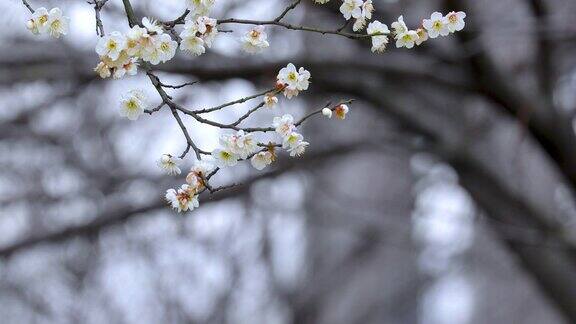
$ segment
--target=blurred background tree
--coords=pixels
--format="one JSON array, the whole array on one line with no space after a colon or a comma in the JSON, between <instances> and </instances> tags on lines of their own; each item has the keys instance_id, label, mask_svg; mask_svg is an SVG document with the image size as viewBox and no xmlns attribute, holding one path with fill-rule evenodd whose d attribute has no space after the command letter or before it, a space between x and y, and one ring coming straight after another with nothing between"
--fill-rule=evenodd
<instances>
[{"instance_id":1,"label":"blurred background tree","mask_svg":"<svg viewBox=\"0 0 576 324\"><path fill-rule=\"evenodd\" d=\"M171 92L177 101L192 107L209 106L265 90L280 68L290 61L313 73L310 91L257 117L262 122L283 111L301 115L337 97L357 99L345 123L316 119L302 129L313 146L301 160L283 159L267 172L258 173L243 164L218 175L218 181L236 181L242 185L201 199L202 209L180 216L167 209L162 192L182 181L161 175L154 162L163 153L180 153L185 147L180 130L167 110L132 123L117 117L118 97L135 86L154 93L145 75L114 81L102 81L91 71L97 62L94 8L81 1L37 1L46 7L61 6L72 18L70 35L60 41L33 39L24 28L28 13L19 0L1 2L0 103L0 315L1 323L572 323L576 322L576 242L575 238L576 138L573 127L576 94L576 2L568 0L518 0L374 1L376 18L389 24L402 14L411 27L434 11L464 10L468 14L466 30L458 35L431 42L411 51L392 49L380 56L369 52L370 43L269 28L271 48L258 57L241 54L237 39L243 30L220 36L213 50L198 59L181 56L156 68L163 80L173 82L201 81L193 87ZM260 19L273 19L288 1L219 1L212 16ZM342 23L338 0L321 7L307 0L289 15L288 21L334 28ZM184 11L184 1L132 1L138 15L170 20ZM126 29L126 20L121 1L110 0L101 12L106 31ZM188 128L204 147L214 147L218 131L190 122ZM216 116L233 121L249 106Z\"/></svg>"}]
</instances>

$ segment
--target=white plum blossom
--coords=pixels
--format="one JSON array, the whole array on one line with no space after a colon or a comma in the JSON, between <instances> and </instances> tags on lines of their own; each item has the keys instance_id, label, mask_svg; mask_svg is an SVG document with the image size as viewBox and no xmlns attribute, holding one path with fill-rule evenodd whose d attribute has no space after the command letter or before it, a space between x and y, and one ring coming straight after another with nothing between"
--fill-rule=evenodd
<instances>
[{"instance_id":1,"label":"white plum blossom","mask_svg":"<svg viewBox=\"0 0 576 324\"><path fill-rule=\"evenodd\" d=\"M137 58L133 57L128 59L119 66L115 67L113 76L115 79L119 79L123 77L123 76L127 74L130 75L136 75L137 73L137 66L138 68Z\"/></svg>"},{"instance_id":2,"label":"white plum blossom","mask_svg":"<svg viewBox=\"0 0 576 324\"><path fill-rule=\"evenodd\" d=\"M181 172L180 168L178 167L177 163L173 157L169 154L163 154L159 160L157 162L158 167L164 171L167 175L179 175Z\"/></svg>"},{"instance_id":3,"label":"white plum blossom","mask_svg":"<svg viewBox=\"0 0 576 324\"><path fill-rule=\"evenodd\" d=\"M48 24L49 14L47 9L43 7L40 7L36 9L27 23L27 28L34 34L38 34L46 32L48 28Z\"/></svg>"},{"instance_id":4,"label":"white plum blossom","mask_svg":"<svg viewBox=\"0 0 576 324\"><path fill-rule=\"evenodd\" d=\"M253 138L253 134L249 133L247 135L243 130L239 130L237 133L233 134L222 135L220 138L220 143L227 151L231 152L236 155L245 160L249 155L253 153L258 149L257 142Z\"/></svg>"},{"instance_id":5,"label":"white plum blossom","mask_svg":"<svg viewBox=\"0 0 576 324\"><path fill-rule=\"evenodd\" d=\"M363 4L362 0L344 0L340 8L340 11L346 20L348 20L352 18L357 18L361 17L362 13L362 4Z\"/></svg>"},{"instance_id":6,"label":"white plum blossom","mask_svg":"<svg viewBox=\"0 0 576 324\"><path fill-rule=\"evenodd\" d=\"M162 62L166 62L173 58L175 54L178 43L171 38L170 35L166 34L161 34L163 35L160 35L157 41L158 41L158 48L161 54L162 59Z\"/></svg>"},{"instance_id":7,"label":"white plum blossom","mask_svg":"<svg viewBox=\"0 0 576 324\"><path fill-rule=\"evenodd\" d=\"M289 136L296 128L295 124L294 126L294 121L293 116L289 114L286 114L281 117L274 117L272 125L275 129L276 133L277 133L284 138L285 137Z\"/></svg>"},{"instance_id":8,"label":"white plum blossom","mask_svg":"<svg viewBox=\"0 0 576 324\"><path fill-rule=\"evenodd\" d=\"M277 82L285 86L284 91L284 95L289 99L297 95L301 91L307 90L309 86L309 80L311 76L309 72L302 67L298 71L293 63L289 63L286 67L280 70L277 76Z\"/></svg>"},{"instance_id":9,"label":"white plum blossom","mask_svg":"<svg viewBox=\"0 0 576 324\"><path fill-rule=\"evenodd\" d=\"M149 43L147 40L150 36L147 29L136 25L131 28L126 35L126 47L125 49L127 54L131 56L140 56L144 43Z\"/></svg>"},{"instance_id":10,"label":"white plum blossom","mask_svg":"<svg viewBox=\"0 0 576 324\"><path fill-rule=\"evenodd\" d=\"M461 11L459 12L450 12L450 13L446 15L446 20L447 26L450 32L452 33L463 30L465 26L465 22L464 20L466 17L466 13L465 13Z\"/></svg>"},{"instance_id":11,"label":"white plum blossom","mask_svg":"<svg viewBox=\"0 0 576 324\"><path fill-rule=\"evenodd\" d=\"M130 120L137 120L140 115L147 109L146 96L142 90L136 89L135 90L131 90L125 95L121 99L120 111L120 115L129 119Z\"/></svg>"},{"instance_id":12,"label":"white plum blossom","mask_svg":"<svg viewBox=\"0 0 576 324\"><path fill-rule=\"evenodd\" d=\"M217 149L212 152L212 156L214 159L217 166L221 168L229 167L234 166L237 164L238 160L238 155L237 155L230 150L228 149Z\"/></svg>"},{"instance_id":13,"label":"white plum blossom","mask_svg":"<svg viewBox=\"0 0 576 324\"><path fill-rule=\"evenodd\" d=\"M256 154L252 157L250 161L252 166L256 169L258 170L262 170L267 166L271 164L274 160L274 155L269 151L264 151Z\"/></svg>"},{"instance_id":14,"label":"white plum blossom","mask_svg":"<svg viewBox=\"0 0 576 324\"><path fill-rule=\"evenodd\" d=\"M416 31L416 32L418 36L418 40L415 41L416 45L420 45L426 41L427 41L429 37L427 31L423 28L418 28Z\"/></svg>"},{"instance_id":15,"label":"white plum blossom","mask_svg":"<svg viewBox=\"0 0 576 324\"><path fill-rule=\"evenodd\" d=\"M394 37L397 39L402 35L408 31L408 28L405 23L404 20L403 16L399 16L398 20L397 21L392 23L391 26L393 30Z\"/></svg>"},{"instance_id":16,"label":"white plum blossom","mask_svg":"<svg viewBox=\"0 0 576 324\"><path fill-rule=\"evenodd\" d=\"M152 63L150 64L156 65L162 62L166 62L174 57L176 49L178 45L168 34L162 34L158 35L154 35L153 38L154 47L150 48L145 48L143 52L142 58L146 61Z\"/></svg>"},{"instance_id":17,"label":"white plum blossom","mask_svg":"<svg viewBox=\"0 0 576 324\"><path fill-rule=\"evenodd\" d=\"M211 9L215 2L215 0L186 0L187 6L190 10L193 16L203 16L208 15Z\"/></svg>"},{"instance_id":18,"label":"white plum blossom","mask_svg":"<svg viewBox=\"0 0 576 324\"><path fill-rule=\"evenodd\" d=\"M282 148L288 150L292 149L298 146L303 140L303 136L300 134L296 132L292 132L287 136L283 138L283 141Z\"/></svg>"},{"instance_id":19,"label":"white plum blossom","mask_svg":"<svg viewBox=\"0 0 576 324\"><path fill-rule=\"evenodd\" d=\"M373 21L368 25L367 32L369 34L382 34L384 35L373 36L371 37L372 41L372 46L371 51L377 53L384 52L389 41L388 39L388 35L390 31L387 25L382 23L378 21Z\"/></svg>"},{"instance_id":20,"label":"white plum blossom","mask_svg":"<svg viewBox=\"0 0 576 324\"><path fill-rule=\"evenodd\" d=\"M331 118L333 113L331 109L326 107L322 109L322 115L330 119Z\"/></svg>"},{"instance_id":21,"label":"white plum blossom","mask_svg":"<svg viewBox=\"0 0 576 324\"><path fill-rule=\"evenodd\" d=\"M195 208L199 207L199 203L197 194L195 188L187 184L183 184L178 190L172 189L167 190L165 198L171 207L179 212L184 212L193 210Z\"/></svg>"},{"instance_id":22,"label":"white plum blossom","mask_svg":"<svg viewBox=\"0 0 576 324\"><path fill-rule=\"evenodd\" d=\"M433 39L439 36L447 36L450 32L448 26L448 22L447 18L443 16L440 12L434 12L429 19L423 19L423 27L427 30L429 37Z\"/></svg>"},{"instance_id":23,"label":"white plum blossom","mask_svg":"<svg viewBox=\"0 0 576 324\"><path fill-rule=\"evenodd\" d=\"M103 62L100 62L94 69L94 70L102 79L107 78L111 76L112 75L111 68Z\"/></svg>"},{"instance_id":24,"label":"white plum blossom","mask_svg":"<svg viewBox=\"0 0 576 324\"><path fill-rule=\"evenodd\" d=\"M353 26L353 30L356 31L362 30L365 26L367 21L368 20L372 19L372 14L374 10L374 6L373 5L372 0L365 0L361 7L361 13L360 17L357 18Z\"/></svg>"},{"instance_id":25,"label":"white plum blossom","mask_svg":"<svg viewBox=\"0 0 576 324\"><path fill-rule=\"evenodd\" d=\"M256 53L261 52L265 48L269 47L269 43L267 40L267 35L264 30L265 26L256 26L241 38L242 43L242 47L245 52L250 53Z\"/></svg>"},{"instance_id":26,"label":"white plum blossom","mask_svg":"<svg viewBox=\"0 0 576 324\"><path fill-rule=\"evenodd\" d=\"M337 106L334 111L336 115L336 117L342 120L344 120L349 111L349 107L348 106L344 104L341 104Z\"/></svg>"},{"instance_id":27,"label":"white plum blossom","mask_svg":"<svg viewBox=\"0 0 576 324\"><path fill-rule=\"evenodd\" d=\"M117 31L113 31L108 35L100 38L97 44L96 48L96 52L101 56L106 56L112 60L117 60L119 57L121 52L125 49L126 45L126 38L121 33Z\"/></svg>"},{"instance_id":28,"label":"white plum blossom","mask_svg":"<svg viewBox=\"0 0 576 324\"><path fill-rule=\"evenodd\" d=\"M409 49L414 47L415 43L418 41L419 37L416 31L409 30L401 35L400 36L397 40L396 43L396 47L399 48L405 47Z\"/></svg>"},{"instance_id":29,"label":"white plum blossom","mask_svg":"<svg viewBox=\"0 0 576 324\"><path fill-rule=\"evenodd\" d=\"M138 61L136 57L131 57L125 52L127 51L122 51L117 59L113 60L107 56L102 56L101 61L94 69L103 79L112 75L116 79L120 78L127 74L130 75L135 75L137 72Z\"/></svg>"},{"instance_id":30,"label":"white plum blossom","mask_svg":"<svg viewBox=\"0 0 576 324\"><path fill-rule=\"evenodd\" d=\"M297 145L289 149L288 150L289 153L291 157L298 157L304 154L306 149L309 145L309 143L304 141L300 141Z\"/></svg>"},{"instance_id":31,"label":"white plum blossom","mask_svg":"<svg viewBox=\"0 0 576 324\"><path fill-rule=\"evenodd\" d=\"M203 160L200 160L196 161L191 169L191 172L195 172L195 173L203 175L207 175L209 173L214 170L215 167L214 164L208 161Z\"/></svg>"},{"instance_id":32,"label":"white plum blossom","mask_svg":"<svg viewBox=\"0 0 576 324\"><path fill-rule=\"evenodd\" d=\"M31 33L35 35L39 34L39 31L37 25L36 27L36 23L33 19L29 19L26 23L26 27Z\"/></svg>"},{"instance_id":33,"label":"white plum blossom","mask_svg":"<svg viewBox=\"0 0 576 324\"><path fill-rule=\"evenodd\" d=\"M196 187L199 189L203 187L204 179L214 170L215 166L210 162L202 160L197 160L188 174L186 178L187 183Z\"/></svg>"},{"instance_id":34,"label":"white plum blossom","mask_svg":"<svg viewBox=\"0 0 576 324\"><path fill-rule=\"evenodd\" d=\"M199 55L204 54L206 50L204 44L204 40L198 36L198 26L196 22L191 20L187 20L182 31L179 36L180 36L182 40L180 44L180 49L184 51L193 55Z\"/></svg>"},{"instance_id":35,"label":"white plum blossom","mask_svg":"<svg viewBox=\"0 0 576 324\"><path fill-rule=\"evenodd\" d=\"M164 30L163 29L155 20L144 17L142 20L142 25L147 29L149 33L159 34L163 34Z\"/></svg>"},{"instance_id":36,"label":"white plum blossom","mask_svg":"<svg viewBox=\"0 0 576 324\"><path fill-rule=\"evenodd\" d=\"M61 34L62 35L66 35L68 32L68 27L70 18L63 16L62 11L58 8L54 8L50 10L47 24L47 30L50 35L55 38L59 38Z\"/></svg>"},{"instance_id":37,"label":"white plum blossom","mask_svg":"<svg viewBox=\"0 0 576 324\"><path fill-rule=\"evenodd\" d=\"M265 107L269 108L273 108L278 102L278 98L272 94L269 93L264 96L263 100Z\"/></svg>"},{"instance_id":38,"label":"white plum blossom","mask_svg":"<svg viewBox=\"0 0 576 324\"><path fill-rule=\"evenodd\" d=\"M244 131L240 130L237 134L237 142L236 140L237 153L241 158L246 159L250 155L255 152L258 148L257 142L253 139L253 134L249 133L244 135Z\"/></svg>"},{"instance_id":39,"label":"white plum blossom","mask_svg":"<svg viewBox=\"0 0 576 324\"><path fill-rule=\"evenodd\" d=\"M211 48L213 42L218 33L217 26L217 20L215 19L204 16L199 16L196 21L198 30L198 32L202 35L200 36L204 42L206 47Z\"/></svg>"}]
</instances>

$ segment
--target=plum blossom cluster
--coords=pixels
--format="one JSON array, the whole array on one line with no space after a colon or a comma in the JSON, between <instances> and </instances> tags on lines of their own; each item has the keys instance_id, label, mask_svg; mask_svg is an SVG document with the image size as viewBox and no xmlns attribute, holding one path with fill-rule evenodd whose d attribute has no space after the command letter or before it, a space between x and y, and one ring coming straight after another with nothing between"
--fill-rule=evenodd
<instances>
[{"instance_id":1,"label":"plum blossom cluster","mask_svg":"<svg viewBox=\"0 0 576 324\"><path fill-rule=\"evenodd\" d=\"M197 16L199 17L192 16L192 18L188 17L185 22L183 31L179 35L181 39L180 49L186 53L198 56L206 52L206 47L210 48L214 40L218 33L217 22L215 19L204 16Z\"/></svg>"},{"instance_id":2,"label":"plum blossom cluster","mask_svg":"<svg viewBox=\"0 0 576 324\"><path fill-rule=\"evenodd\" d=\"M359 31L365 28L367 21L372 20L372 14L375 9L372 0L343 0L340 7L340 11L346 20L355 19L353 26L353 31ZM330 0L318 1L315 2L322 3L326 3Z\"/></svg>"},{"instance_id":3,"label":"plum blossom cluster","mask_svg":"<svg viewBox=\"0 0 576 324\"><path fill-rule=\"evenodd\" d=\"M289 99L298 96L299 92L307 90L309 86L309 80L311 76L310 72L302 67L297 70L294 64L290 63L288 65L280 70L277 76L277 88L282 89L285 96Z\"/></svg>"},{"instance_id":4,"label":"plum blossom cluster","mask_svg":"<svg viewBox=\"0 0 576 324\"><path fill-rule=\"evenodd\" d=\"M252 133L245 133L242 129L233 134L225 134L220 136L220 147L212 152L212 156L214 159L216 165L221 168L236 166L239 160L243 160L246 159L258 150L258 144L254 139Z\"/></svg>"},{"instance_id":5,"label":"plum blossom cluster","mask_svg":"<svg viewBox=\"0 0 576 324\"><path fill-rule=\"evenodd\" d=\"M270 128L255 129L250 131L239 129L222 134L219 139L219 147L213 150L207 159L196 161L194 165L186 177L186 183L177 189L169 189L166 193L165 198L172 207L179 212L191 210L199 206L198 195L206 189L212 191L208 183L209 178L218 170L235 166L241 161L249 160L252 167L258 170L263 170L277 159L276 149L280 147L285 150L292 157L297 157L304 154L309 144L297 130L297 124L291 114L286 114L282 116L274 117ZM262 94L264 99L258 107L265 106L272 107L279 101L275 94L283 91L287 98L291 98L300 92L308 89L310 74L305 68L297 68L291 63L279 71L276 82L276 90ZM168 154L164 154L156 163L166 174L173 175L181 174L175 158ZM267 132L271 130L280 138L279 145L274 142L260 143L254 137L256 131ZM330 113L334 112L339 118L344 119L349 107L342 104L332 108L327 108L311 114L322 113L327 109ZM138 100L138 93L129 95L125 100Z\"/></svg>"},{"instance_id":6,"label":"plum blossom cluster","mask_svg":"<svg viewBox=\"0 0 576 324\"><path fill-rule=\"evenodd\" d=\"M139 60L155 65L169 61L175 56L178 45L159 23L144 16L141 26L136 24L125 34L115 31L101 38L97 44L96 51L100 57L101 61L94 70L103 78L112 77L117 79L127 75L136 75ZM215 19L202 16L187 20L183 30L180 34L181 40L180 49L190 54L199 55L205 53L205 47L211 47L212 43L218 32Z\"/></svg>"},{"instance_id":7,"label":"plum blossom cluster","mask_svg":"<svg viewBox=\"0 0 576 324\"><path fill-rule=\"evenodd\" d=\"M272 125L274 127L275 131L282 139L282 148L287 150L291 157L301 156L305 151L309 144L309 143L303 140L303 136L297 132L297 128L294 124L294 120L293 116L289 114L286 114L281 117L274 117Z\"/></svg>"},{"instance_id":8,"label":"plum blossom cluster","mask_svg":"<svg viewBox=\"0 0 576 324\"><path fill-rule=\"evenodd\" d=\"M166 200L172 208L179 212L183 212L190 211L200 206L198 196L206 187L206 180L209 174L213 171L215 167L212 163L200 160L195 162L195 163L186 177L186 183L177 189L168 189L165 195ZM161 157L175 166L175 162L170 155L164 155ZM159 165L164 165L165 163L159 161ZM180 173L180 169L176 166L178 169L178 174Z\"/></svg>"},{"instance_id":9,"label":"plum blossom cluster","mask_svg":"<svg viewBox=\"0 0 576 324\"><path fill-rule=\"evenodd\" d=\"M379 53L384 52L389 41L389 35L393 36L397 48L405 47L409 49L419 45L431 38L436 38L439 36L446 36L457 31L461 31L465 26L464 20L467 15L463 12L451 12L444 16L439 12L434 12L429 19L424 19L420 27L413 30L409 29L405 23L403 16L400 16L397 21L391 24L392 32L387 25L376 20L372 22L368 23L372 18L372 15L375 9L372 0L342 0L340 11L346 20L354 19L353 31L357 32L365 28L368 22L367 33L372 38L372 52ZM331 0L315 0L316 3L323 4L327 3Z\"/></svg>"},{"instance_id":10,"label":"plum blossom cluster","mask_svg":"<svg viewBox=\"0 0 576 324\"><path fill-rule=\"evenodd\" d=\"M332 109L331 109L327 107L323 108L321 112L324 116L330 119L335 114L338 119L344 120L346 117L349 111L349 106L345 104L341 104Z\"/></svg>"},{"instance_id":11,"label":"plum blossom cluster","mask_svg":"<svg viewBox=\"0 0 576 324\"><path fill-rule=\"evenodd\" d=\"M60 8L52 8L49 12L45 7L40 7L33 12L30 19L26 22L26 26L29 31L35 35L44 34L48 34L54 38L58 38L62 35L66 35L68 33L69 25L69 17L64 16Z\"/></svg>"},{"instance_id":12,"label":"plum blossom cluster","mask_svg":"<svg viewBox=\"0 0 576 324\"><path fill-rule=\"evenodd\" d=\"M144 17L142 20L143 27L135 24L125 35L116 30L105 36L100 38L96 46L96 51L99 56L101 61L94 70L103 78L112 76L117 79L121 78L125 75L135 75L137 71L138 61L141 59L154 65L167 61L174 57L177 46L177 42L173 41L170 35L166 34L161 26L155 21Z\"/></svg>"},{"instance_id":13,"label":"plum blossom cluster","mask_svg":"<svg viewBox=\"0 0 576 324\"><path fill-rule=\"evenodd\" d=\"M388 26L378 21L374 21L369 24L367 30L367 34L372 35L372 51L381 53L385 50L388 43L388 36L391 34L395 40L397 48L405 48L410 49L415 46L419 46L430 38L436 38L439 36L447 36L452 33L462 30L465 26L466 13L462 12L451 12L445 16L438 12L434 12L429 19L424 19L421 27L414 30L408 28L402 15L396 21L391 24L392 32L389 30Z\"/></svg>"}]
</instances>

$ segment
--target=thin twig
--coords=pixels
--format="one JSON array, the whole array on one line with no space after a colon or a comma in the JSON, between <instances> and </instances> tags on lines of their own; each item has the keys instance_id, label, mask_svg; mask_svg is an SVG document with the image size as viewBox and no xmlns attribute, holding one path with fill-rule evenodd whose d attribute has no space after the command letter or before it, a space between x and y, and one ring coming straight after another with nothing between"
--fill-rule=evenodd
<instances>
[{"instance_id":1,"label":"thin twig","mask_svg":"<svg viewBox=\"0 0 576 324\"><path fill-rule=\"evenodd\" d=\"M164 105L167 105L165 104L167 103L163 102L161 103L154 108L152 109L148 109L144 111L146 113L151 115L152 114L155 112L159 111Z\"/></svg>"},{"instance_id":2,"label":"thin twig","mask_svg":"<svg viewBox=\"0 0 576 324\"><path fill-rule=\"evenodd\" d=\"M22 2L31 13L34 13L34 10L26 0L22 0Z\"/></svg>"},{"instance_id":3,"label":"thin twig","mask_svg":"<svg viewBox=\"0 0 576 324\"><path fill-rule=\"evenodd\" d=\"M196 114L202 114L211 112L219 110L232 105L243 103L247 101L251 100L275 91L276 89L277 88L273 88L257 94L241 98L221 105L215 107L198 110L196 110L192 111Z\"/></svg>"},{"instance_id":4,"label":"thin twig","mask_svg":"<svg viewBox=\"0 0 576 324\"><path fill-rule=\"evenodd\" d=\"M188 8L187 10L177 18L171 21L164 22L162 23L166 28L170 29L179 24L183 24L185 21L186 16L190 13L190 10Z\"/></svg>"},{"instance_id":5,"label":"thin twig","mask_svg":"<svg viewBox=\"0 0 576 324\"><path fill-rule=\"evenodd\" d=\"M178 89L188 86L190 86L198 83L200 81L195 81L193 82L188 82L183 84L177 85L171 85L160 82L160 85L165 88Z\"/></svg>"},{"instance_id":6,"label":"thin twig","mask_svg":"<svg viewBox=\"0 0 576 324\"><path fill-rule=\"evenodd\" d=\"M260 104L255 107L251 109L242 116L237 120L233 123L229 125L234 126L235 126L239 125L242 121L246 119L252 114L265 105L265 102L261 102Z\"/></svg>"},{"instance_id":7,"label":"thin twig","mask_svg":"<svg viewBox=\"0 0 576 324\"><path fill-rule=\"evenodd\" d=\"M299 126L308 119L313 116L319 114L321 114L323 109L326 108L330 107L330 102L323 107L319 109L314 111L303 117L297 122L293 125L298 126ZM343 100L341 101L337 104L332 106L330 110L334 110L339 106L345 104L350 104L355 100L353 99L349 99L347 100Z\"/></svg>"},{"instance_id":8,"label":"thin twig","mask_svg":"<svg viewBox=\"0 0 576 324\"><path fill-rule=\"evenodd\" d=\"M295 8L300 4L302 0L296 0L296 1L287 7L285 9L276 19L274 19L275 22L279 22L285 17L287 13Z\"/></svg>"},{"instance_id":9,"label":"thin twig","mask_svg":"<svg viewBox=\"0 0 576 324\"><path fill-rule=\"evenodd\" d=\"M369 38L373 36L385 35L380 33L368 34L348 33L337 30L328 30L315 28L306 26L294 25L273 20L266 21L252 20L242 19L230 18L228 19L219 20L217 24L237 24L260 25L273 25L282 27L287 29L294 30L310 32L323 34L329 34L342 36L351 39L364 39Z\"/></svg>"},{"instance_id":10,"label":"thin twig","mask_svg":"<svg viewBox=\"0 0 576 324\"><path fill-rule=\"evenodd\" d=\"M100 12L103 7L109 0L90 0L92 1L87 1L87 3L94 5L95 16L96 28L96 32L98 36L102 37L105 35L104 28L103 24L101 19Z\"/></svg>"}]
</instances>

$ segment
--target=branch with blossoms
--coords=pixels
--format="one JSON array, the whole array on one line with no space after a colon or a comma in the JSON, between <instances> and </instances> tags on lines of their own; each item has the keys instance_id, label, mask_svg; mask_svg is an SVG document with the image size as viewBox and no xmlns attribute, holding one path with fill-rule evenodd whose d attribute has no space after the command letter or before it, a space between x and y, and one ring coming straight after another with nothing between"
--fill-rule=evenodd
<instances>
[{"instance_id":1,"label":"branch with blossoms","mask_svg":"<svg viewBox=\"0 0 576 324\"><path fill-rule=\"evenodd\" d=\"M396 47L410 49L432 39L462 30L465 25L463 12L451 12L445 16L436 11L416 29L407 28L402 15L389 26L371 18L375 9L371 0L343 0L340 9L346 24L332 29L325 29L288 23L283 20L304 1L296 0L283 9L276 18L269 20L255 20L230 18L217 20L208 16L216 0L187 0L187 10L172 21L159 22L147 17L138 20L129 0L122 0L129 26L125 32L113 31L104 35L104 27L100 18L102 8L110 0L92 0L87 2L95 7L96 33L100 37L95 48L100 60L94 70L103 80L110 77L117 79L138 74L138 69L143 69L161 100L159 104L152 106L145 91L141 89L130 90L120 100L120 116L135 121L145 113L151 115L165 108L170 110L186 141L186 148L177 158L184 159L194 152L194 163L186 178L186 183L177 189L169 189L165 196L170 205L179 212L191 210L199 206L198 196L205 191L213 193L233 187L233 184L215 187L210 183L220 170L233 167L243 161L248 161L257 170L262 170L273 164L279 157L279 150L285 150L290 158L303 155L310 144L298 130L299 126L311 117L320 116L345 120L353 100L342 100L334 105L329 103L297 120L290 114L274 117L270 124L257 127L243 127L242 124L263 109L273 109L279 102L278 95L282 94L287 101L309 89L311 74L303 67L297 68L292 62L279 71L276 78L267 90L208 108L189 109L176 102L164 89L179 89L194 85L195 81L173 86L163 82L154 72L153 67L171 60L176 54L178 47L185 55L198 56L206 54L218 37L221 25L252 25L251 29L241 37L242 49L249 54L259 54L270 46L266 31L266 26L302 32L339 36L358 41L372 40L371 52L380 53L385 51L391 39L395 40ZM33 9L27 1L22 1L32 14L25 26L34 34L48 34L56 38L67 34L69 21L58 7L48 10L44 8ZM219 147L211 151L199 148L185 126L184 115L202 124L224 130L219 139ZM259 101L232 123L225 123L202 116L207 113L229 109L241 103ZM168 175L176 176L181 174L178 159L170 154L163 154L156 164ZM313 0L318 4L325 4L331 0ZM352 31L344 31L353 20Z\"/></svg>"}]
</instances>

